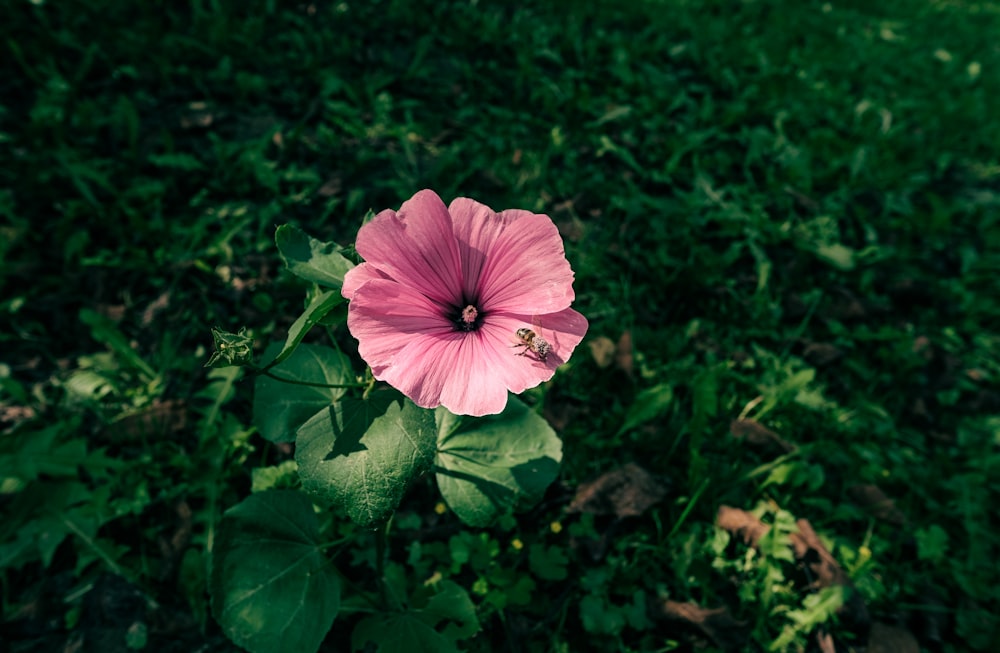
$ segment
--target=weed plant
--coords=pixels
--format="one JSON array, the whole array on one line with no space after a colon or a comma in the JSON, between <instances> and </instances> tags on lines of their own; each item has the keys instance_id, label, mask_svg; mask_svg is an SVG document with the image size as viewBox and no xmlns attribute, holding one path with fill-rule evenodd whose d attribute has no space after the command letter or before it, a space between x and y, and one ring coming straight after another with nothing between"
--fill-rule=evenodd
<instances>
[{"instance_id":1,"label":"weed plant","mask_svg":"<svg viewBox=\"0 0 1000 653\"><path fill-rule=\"evenodd\" d=\"M444 578L469 591L482 631L462 644L471 651L771 651L842 650L1000 651L1000 292L1000 4L956 1L817 2L649 0L611 3L374 0L370 2L7 0L0 35L0 367L0 650L234 650L210 614L207 565L223 511L255 491L298 484L291 447L263 441L252 422L252 384L239 368L206 370L212 327L249 328L259 346L281 338L302 309L302 283L283 269L274 245L274 225L289 222L325 240L351 242L367 210L394 207L420 189L546 213L557 222L576 273L576 308L590 320L588 339L553 381L523 396L564 439L561 477L538 507L482 530L462 526L424 485L407 498L392 524L390 572L412 587ZM587 508L584 484L631 463L651 474L656 499L626 512ZM832 584L815 575L817 560L798 557L788 541L804 532L803 519L844 576ZM372 574L374 554L364 540L340 555L358 579ZM322 650L350 651L350 615L336 622ZM342 325L313 337L357 349ZM357 535L339 515L325 514L334 536ZM722 508L746 521L727 529Z\"/></svg>"}]
</instances>

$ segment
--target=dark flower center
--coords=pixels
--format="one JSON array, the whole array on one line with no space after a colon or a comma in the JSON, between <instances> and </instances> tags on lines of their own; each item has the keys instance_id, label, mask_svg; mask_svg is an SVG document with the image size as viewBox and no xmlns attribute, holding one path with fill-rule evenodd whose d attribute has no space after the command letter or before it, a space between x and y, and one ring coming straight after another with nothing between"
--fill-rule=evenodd
<instances>
[{"instance_id":1,"label":"dark flower center","mask_svg":"<svg viewBox=\"0 0 1000 653\"><path fill-rule=\"evenodd\" d=\"M478 309L474 304L470 303L461 308L455 307L450 316L452 322L458 331L470 332L479 329L483 322L485 314Z\"/></svg>"}]
</instances>

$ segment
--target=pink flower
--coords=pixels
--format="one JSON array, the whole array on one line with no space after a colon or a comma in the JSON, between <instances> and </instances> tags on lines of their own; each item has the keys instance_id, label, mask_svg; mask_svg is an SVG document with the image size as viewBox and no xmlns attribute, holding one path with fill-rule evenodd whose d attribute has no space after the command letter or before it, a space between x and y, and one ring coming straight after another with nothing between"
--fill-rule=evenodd
<instances>
[{"instance_id":1,"label":"pink flower","mask_svg":"<svg viewBox=\"0 0 1000 653\"><path fill-rule=\"evenodd\" d=\"M397 211L385 210L359 230L355 248L367 261L347 272L341 293L350 300L347 325L359 344L359 351L376 378L396 387L422 408L444 406L453 413L479 416L503 411L509 391L519 393L551 378L556 368L567 360L587 332L587 319L569 307L574 298L573 277L558 231L549 217L522 210L495 211L469 198L456 198L448 208L433 190L419 191Z\"/></svg>"}]
</instances>

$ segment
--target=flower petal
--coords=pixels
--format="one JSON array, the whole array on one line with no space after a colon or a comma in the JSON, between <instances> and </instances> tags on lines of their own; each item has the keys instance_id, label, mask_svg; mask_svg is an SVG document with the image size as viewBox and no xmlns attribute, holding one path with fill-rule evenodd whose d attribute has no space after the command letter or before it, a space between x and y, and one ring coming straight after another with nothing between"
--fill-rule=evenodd
<instances>
[{"instance_id":1,"label":"flower petal","mask_svg":"<svg viewBox=\"0 0 1000 653\"><path fill-rule=\"evenodd\" d=\"M487 254L507 225L517 217L510 210L499 215L487 206L469 198L460 197L453 200L448 208L453 223L454 235L457 240L462 265L463 289L466 298L476 298L482 270L486 262Z\"/></svg>"},{"instance_id":2,"label":"flower petal","mask_svg":"<svg viewBox=\"0 0 1000 653\"><path fill-rule=\"evenodd\" d=\"M383 211L360 229L355 248L370 264L389 277L403 284L417 289L429 298L444 305L457 306L462 300L461 263L449 213L439 196L431 190L421 190L402 205L398 212L390 210Z\"/></svg>"},{"instance_id":3,"label":"flower petal","mask_svg":"<svg viewBox=\"0 0 1000 653\"><path fill-rule=\"evenodd\" d=\"M348 312L348 327L351 333L359 342L359 354L371 368L376 378L382 379L386 371L396 364L396 355L417 337L440 338L454 332L454 328L437 305L417 290L388 279L371 279L355 290Z\"/></svg>"},{"instance_id":4,"label":"flower petal","mask_svg":"<svg viewBox=\"0 0 1000 653\"><path fill-rule=\"evenodd\" d=\"M422 407L431 408L442 405L455 414L479 416L502 412L507 403L507 388L486 362L488 346L479 332L453 332L445 337L439 338L419 337L399 353L392 368L386 371L383 379L401 391Z\"/></svg>"},{"instance_id":5,"label":"flower petal","mask_svg":"<svg viewBox=\"0 0 1000 653\"><path fill-rule=\"evenodd\" d=\"M348 299L352 299L356 290L365 283L370 280L377 279L388 279L389 277L369 263L364 262L347 271L342 288L342 296Z\"/></svg>"},{"instance_id":6,"label":"flower petal","mask_svg":"<svg viewBox=\"0 0 1000 653\"><path fill-rule=\"evenodd\" d=\"M479 281L478 295L483 311L515 312L525 314L549 314L567 308L574 299L572 284L574 275L565 256L562 241L554 224L548 216L539 214L524 215L524 211L506 212L500 214L517 214L486 252L487 260Z\"/></svg>"},{"instance_id":7,"label":"flower petal","mask_svg":"<svg viewBox=\"0 0 1000 653\"><path fill-rule=\"evenodd\" d=\"M489 366L511 392L517 393L550 379L557 368L568 360L585 335L588 327L587 319L575 310L568 308L558 312L534 317L526 315L509 313L491 313L480 330L491 343ZM520 347L521 341L515 336L519 328L529 328L549 343L551 349L544 361L532 352Z\"/></svg>"}]
</instances>

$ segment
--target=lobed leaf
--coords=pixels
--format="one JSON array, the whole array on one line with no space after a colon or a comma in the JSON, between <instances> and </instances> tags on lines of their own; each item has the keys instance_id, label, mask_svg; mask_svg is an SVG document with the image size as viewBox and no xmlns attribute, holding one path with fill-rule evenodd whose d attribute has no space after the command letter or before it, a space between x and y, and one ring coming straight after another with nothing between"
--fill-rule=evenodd
<instances>
[{"instance_id":1,"label":"lobed leaf","mask_svg":"<svg viewBox=\"0 0 1000 653\"><path fill-rule=\"evenodd\" d=\"M320 285L339 289L342 285L346 272L354 267L353 263L339 253L340 246L332 242L324 242L313 238L294 225L282 225L276 230L275 241L280 254L288 269L297 276Z\"/></svg>"},{"instance_id":2,"label":"lobed leaf","mask_svg":"<svg viewBox=\"0 0 1000 653\"><path fill-rule=\"evenodd\" d=\"M316 413L297 431L296 454L303 488L324 503L345 508L352 520L365 527L374 526L388 519L399 503L406 489L414 479L429 469L433 458L436 429L432 413L417 406L394 390L378 390L365 399L347 398Z\"/></svg>"},{"instance_id":3,"label":"lobed leaf","mask_svg":"<svg viewBox=\"0 0 1000 653\"><path fill-rule=\"evenodd\" d=\"M468 525L482 527L490 524L507 511L532 505L540 499L557 474L562 456L562 443L548 423L517 398L511 397L504 411L498 415L481 418L466 418L456 424L446 411L438 409L439 435L435 463L438 486L449 507Z\"/></svg>"},{"instance_id":4,"label":"lobed leaf","mask_svg":"<svg viewBox=\"0 0 1000 653\"><path fill-rule=\"evenodd\" d=\"M273 442L294 442L297 429L319 410L330 405L344 394L344 388L324 387L320 385L301 385L300 383L312 383L334 385L343 385L354 381L349 359L340 352L328 347L313 345L299 345L283 362L271 368L271 372L283 379L299 383L289 383L264 375L258 376L255 382L253 413L254 423L264 438ZM265 352L263 360L270 360L282 350L282 346L274 342Z\"/></svg>"},{"instance_id":5,"label":"lobed leaf","mask_svg":"<svg viewBox=\"0 0 1000 653\"><path fill-rule=\"evenodd\" d=\"M284 490L270 490L252 495L226 512L222 519L213 551L209 584L213 614L227 635L236 643L254 653L312 653L318 649L339 611L340 599L340 578L321 552L321 542L316 519L311 502L299 492Z\"/></svg>"}]
</instances>

